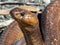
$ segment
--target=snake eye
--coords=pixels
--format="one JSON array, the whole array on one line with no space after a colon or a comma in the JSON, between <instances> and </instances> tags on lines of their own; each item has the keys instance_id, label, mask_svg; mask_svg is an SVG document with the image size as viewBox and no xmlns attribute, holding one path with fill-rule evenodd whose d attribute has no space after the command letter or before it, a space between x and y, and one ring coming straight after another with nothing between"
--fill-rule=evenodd
<instances>
[{"instance_id":1,"label":"snake eye","mask_svg":"<svg viewBox=\"0 0 60 45\"><path fill-rule=\"evenodd\" d=\"M21 16L24 16L25 13L23 12L19 14L21 14Z\"/></svg>"}]
</instances>

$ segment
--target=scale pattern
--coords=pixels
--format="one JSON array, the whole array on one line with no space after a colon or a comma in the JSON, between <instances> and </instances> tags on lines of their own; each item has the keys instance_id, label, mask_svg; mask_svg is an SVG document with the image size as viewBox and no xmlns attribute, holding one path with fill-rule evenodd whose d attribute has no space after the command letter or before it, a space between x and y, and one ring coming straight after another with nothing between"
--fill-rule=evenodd
<instances>
[{"instance_id":1,"label":"scale pattern","mask_svg":"<svg viewBox=\"0 0 60 45\"><path fill-rule=\"evenodd\" d=\"M24 45L22 44L26 43L22 32L20 28L19 27L19 26L15 20L14 22L13 22L9 25L7 30L4 30L1 36L0 41L0 45L13 45L14 42L19 39L22 41L20 41L21 43L19 44Z\"/></svg>"},{"instance_id":2,"label":"scale pattern","mask_svg":"<svg viewBox=\"0 0 60 45\"><path fill-rule=\"evenodd\" d=\"M41 16L41 22L42 30L44 38L45 44L48 45L60 45L60 0L55 0L49 4L46 8Z\"/></svg>"}]
</instances>

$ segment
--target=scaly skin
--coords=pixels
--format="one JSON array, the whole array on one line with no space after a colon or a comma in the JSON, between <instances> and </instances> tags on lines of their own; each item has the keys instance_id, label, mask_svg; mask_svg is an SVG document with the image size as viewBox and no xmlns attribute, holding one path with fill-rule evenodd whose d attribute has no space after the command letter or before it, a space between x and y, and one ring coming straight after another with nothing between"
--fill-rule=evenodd
<instances>
[{"instance_id":1,"label":"scaly skin","mask_svg":"<svg viewBox=\"0 0 60 45\"><path fill-rule=\"evenodd\" d=\"M38 19L36 15L31 13L30 11L29 13L29 11L18 8L14 8L14 9L10 11L11 16L17 21L24 35L26 41L26 45L43 45L43 41L42 38L39 27ZM19 45L18 43L17 45Z\"/></svg>"},{"instance_id":2,"label":"scaly skin","mask_svg":"<svg viewBox=\"0 0 60 45\"><path fill-rule=\"evenodd\" d=\"M41 18L41 23L43 35L44 35L45 45L60 45L60 0L55 0L49 4L43 13L43 14Z\"/></svg>"},{"instance_id":3,"label":"scaly skin","mask_svg":"<svg viewBox=\"0 0 60 45\"><path fill-rule=\"evenodd\" d=\"M20 28L19 27L18 23L15 21L11 23L8 27L8 29L4 30L1 36L0 41L0 45L13 45L13 44L16 40L20 39L20 44L23 45L23 42L25 45L26 42L24 38L23 34Z\"/></svg>"}]
</instances>

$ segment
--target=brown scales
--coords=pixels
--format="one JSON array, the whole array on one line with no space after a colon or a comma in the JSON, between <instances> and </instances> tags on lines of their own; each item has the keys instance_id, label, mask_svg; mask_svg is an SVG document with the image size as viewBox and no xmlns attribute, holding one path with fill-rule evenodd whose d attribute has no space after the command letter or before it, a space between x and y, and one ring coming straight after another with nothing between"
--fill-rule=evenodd
<instances>
[{"instance_id":1,"label":"brown scales","mask_svg":"<svg viewBox=\"0 0 60 45\"><path fill-rule=\"evenodd\" d=\"M12 45L15 41L19 39L19 38L24 39L23 41L25 42L25 40L23 34L16 21L15 21L11 23L12 24L8 26L8 29L3 32L1 37L0 40L0 45ZM20 41L22 42L22 40Z\"/></svg>"},{"instance_id":2,"label":"brown scales","mask_svg":"<svg viewBox=\"0 0 60 45\"><path fill-rule=\"evenodd\" d=\"M14 9L10 11L11 16L17 21L20 27L21 28L24 35L26 41L26 45L43 45L43 42L42 37L40 32L39 27L38 19L36 15L26 10L25 10L18 8L14 8Z\"/></svg>"},{"instance_id":3,"label":"brown scales","mask_svg":"<svg viewBox=\"0 0 60 45\"><path fill-rule=\"evenodd\" d=\"M44 35L45 45L60 45L60 0L55 0L49 4L43 13L43 14L41 18L41 23L43 35Z\"/></svg>"},{"instance_id":4,"label":"brown scales","mask_svg":"<svg viewBox=\"0 0 60 45\"><path fill-rule=\"evenodd\" d=\"M1 39L0 39L0 45L24 45L25 44L25 45L43 45L43 41L41 36L41 34L39 29L39 25L38 25L38 19L37 19L37 16L35 16L35 14L33 14L31 12L23 10L18 8L16 8L12 10L11 14L12 13L12 16L17 22L14 22L8 27L8 29L3 32L2 36L1 36ZM22 14L20 15L20 13L19 12L21 12L21 11L25 13L23 15ZM23 36L22 34L21 31L23 32L24 35L24 37ZM21 16L24 16L24 18L23 19L21 19L22 17ZM18 22L20 27L19 28L17 23ZM17 12L16 14L15 12ZM27 20L26 18L28 18ZM21 38L21 40L19 40ZM22 28L20 29L20 28ZM24 38L25 37L25 39ZM16 10L17 9L17 10ZM16 15L17 14L17 15ZM21 21L21 22L20 22ZM21 29L22 29L22 30ZM17 37L18 36L18 37ZM26 40L26 41L25 41Z\"/></svg>"},{"instance_id":5,"label":"brown scales","mask_svg":"<svg viewBox=\"0 0 60 45\"><path fill-rule=\"evenodd\" d=\"M41 26L42 26L43 37L44 36L44 43L45 43L45 45L60 45L60 0L56 0L51 3L47 6L47 8L45 9L45 12L44 11L42 17L41 17ZM20 42L20 40L18 41L18 40L20 37L19 36L17 37L17 35L18 33L17 32L20 32L20 29L18 27L19 31L17 30L16 29L18 26L17 27L13 26L10 28L15 27L14 31L13 30L10 31L10 30L7 30L2 34L2 36L1 36L0 45L11 45L12 43L14 45L16 44L17 45L18 44L19 45L18 43ZM32 33L32 38L33 38L33 41L31 42L28 41L28 42L26 41L27 42L27 45L31 45L32 44L33 45L34 43L36 43L36 44L40 45L40 44L42 45L43 42L42 43L39 41L41 39L37 38L37 37L40 37L40 35L39 34L37 34L37 32ZM29 31L32 31L32 30L29 30L29 31L25 30L25 32L22 33L25 33L27 31L27 33L26 34L31 36L31 33ZM25 34L25 40L28 40L26 39L27 38ZM11 35L11 32L14 32L13 34ZM6 39L9 40L10 39L10 41L6 41ZM9 36L12 36L12 37L8 38ZM13 39L15 40L12 40L12 37L14 37ZM28 39L32 39L28 36L29 38ZM28 23L28 24L32 24L32 23ZM36 36L36 38L34 39L34 37ZM36 42L34 42L34 40L36 40ZM39 40L36 40L36 39L39 39ZM14 35L16 36L14 37ZM30 44L28 44L29 42ZM16 39L17 39L17 42ZM28 22L28 20L27 21ZM39 33L41 33L39 32ZM19 21L19 20L18 20ZM38 25L38 24L37 24ZM37 27L38 27L38 26ZM21 28L22 29L22 28ZM27 28L28 29L28 28ZM16 31L15 30L16 30ZM17 32L16 31L17 31ZM7 33L6 33L7 32ZM15 32L16 32L16 33ZM29 33L28 32L29 32ZM15 34L16 34L16 35ZM9 35L9 36L8 36ZM11 39L10 38L11 38ZM22 39L22 38L21 38ZM23 39L24 40L24 39ZM31 41L31 40L30 40ZM16 41L16 42L15 41ZM23 41L22 41L23 42ZM25 42L24 42L25 43ZM39 42L39 43L38 42ZM14 43L14 44L13 43Z\"/></svg>"}]
</instances>

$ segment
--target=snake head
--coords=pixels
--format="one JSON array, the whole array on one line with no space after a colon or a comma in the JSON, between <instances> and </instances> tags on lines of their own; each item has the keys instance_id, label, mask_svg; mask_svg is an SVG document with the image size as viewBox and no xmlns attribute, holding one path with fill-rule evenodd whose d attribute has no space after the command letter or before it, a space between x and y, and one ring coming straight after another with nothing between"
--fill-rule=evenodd
<instances>
[{"instance_id":1,"label":"snake head","mask_svg":"<svg viewBox=\"0 0 60 45\"><path fill-rule=\"evenodd\" d=\"M11 10L10 13L12 17L13 18L23 26L30 26L31 25L32 26L37 25L38 21L37 15L34 14L26 10L19 8L15 8Z\"/></svg>"}]
</instances>

